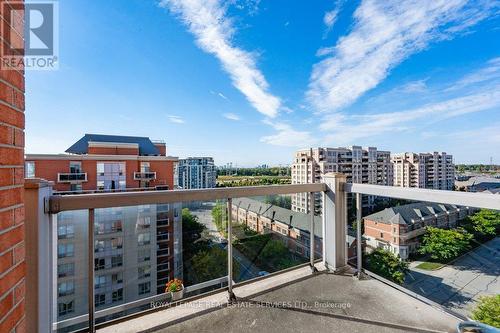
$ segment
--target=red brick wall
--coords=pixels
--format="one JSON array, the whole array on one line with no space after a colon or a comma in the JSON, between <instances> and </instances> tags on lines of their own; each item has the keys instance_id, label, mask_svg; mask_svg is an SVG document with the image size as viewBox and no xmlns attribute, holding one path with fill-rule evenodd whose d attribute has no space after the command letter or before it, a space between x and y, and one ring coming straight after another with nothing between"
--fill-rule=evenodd
<instances>
[{"instance_id":1,"label":"red brick wall","mask_svg":"<svg viewBox=\"0 0 500 333\"><path fill-rule=\"evenodd\" d=\"M0 332L25 332L25 256L24 199L24 75L23 71L7 70L0 70ZM2 25L1 43L5 46L6 40L5 36L10 33L9 29L13 29L18 33L17 38L22 39L22 21L18 20L14 28L7 25L4 19L4 10L9 1L3 0L0 3L0 21Z\"/></svg>"}]
</instances>

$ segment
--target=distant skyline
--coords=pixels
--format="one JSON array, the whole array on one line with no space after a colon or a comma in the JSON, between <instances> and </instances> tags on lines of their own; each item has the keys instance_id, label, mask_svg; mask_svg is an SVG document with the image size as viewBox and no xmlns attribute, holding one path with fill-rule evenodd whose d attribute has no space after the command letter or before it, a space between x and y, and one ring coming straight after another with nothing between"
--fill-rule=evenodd
<instances>
[{"instance_id":1,"label":"distant skyline","mask_svg":"<svg viewBox=\"0 0 500 333\"><path fill-rule=\"evenodd\" d=\"M86 133L145 136L166 141L169 154L175 156L213 156L217 166L228 162L242 166L291 164L295 150L312 146L332 147L356 145L398 152L444 151L453 155L456 163L500 163L500 42L500 5L498 1L432 0L411 1L383 0L347 1L343 0L307 1L265 0L164 0L92 1L59 1L60 62L58 71L26 71L26 153L61 153Z\"/></svg>"}]
</instances>

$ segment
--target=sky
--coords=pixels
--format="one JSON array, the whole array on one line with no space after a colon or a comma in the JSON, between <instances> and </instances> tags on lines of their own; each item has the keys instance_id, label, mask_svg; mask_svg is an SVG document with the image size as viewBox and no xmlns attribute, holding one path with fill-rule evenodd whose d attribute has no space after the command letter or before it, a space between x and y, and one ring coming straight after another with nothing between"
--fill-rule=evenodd
<instances>
[{"instance_id":1,"label":"sky","mask_svg":"<svg viewBox=\"0 0 500 333\"><path fill-rule=\"evenodd\" d=\"M86 133L145 136L166 141L169 156L213 156L218 166L230 162L237 166L284 165L292 163L295 150L308 147L372 146L395 153L409 151L417 152L442 151L453 154L456 163L500 163L500 1L430 0L401 1L397 0L317 0L313 1L265 0L127 0L59 1L59 69L52 71L26 71L26 153L61 153Z\"/></svg>"}]
</instances>

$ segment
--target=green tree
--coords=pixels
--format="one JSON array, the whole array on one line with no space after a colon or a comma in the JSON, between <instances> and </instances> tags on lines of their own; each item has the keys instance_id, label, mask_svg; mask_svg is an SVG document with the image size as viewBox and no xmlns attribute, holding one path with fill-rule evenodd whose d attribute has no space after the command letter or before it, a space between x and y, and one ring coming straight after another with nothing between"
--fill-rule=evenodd
<instances>
[{"instance_id":1,"label":"green tree","mask_svg":"<svg viewBox=\"0 0 500 333\"><path fill-rule=\"evenodd\" d=\"M378 248L370 254L366 256L366 264L369 270L396 283L401 284L404 282L405 276L409 269L408 270L409 265L406 261L402 261L399 256L394 255L393 253L388 251L381 248Z\"/></svg>"},{"instance_id":2,"label":"green tree","mask_svg":"<svg viewBox=\"0 0 500 333\"><path fill-rule=\"evenodd\" d=\"M191 275L193 283L200 283L221 277L227 275L227 264L228 256L227 251L217 247L213 247L205 251L199 253L194 256L191 261ZM233 276L238 278L240 270L240 266L238 262L233 259Z\"/></svg>"},{"instance_id":3,"label":"green tree","mask_svg":"<svg viewBox=\"0 0 500 333\"><path fill-rule=\"evenodd\" d=\"M500 328L500 294L492 296L483 296L479 298L479 301L476 307L471 314L473 319L488 325L498 328Z\"/></svg>"},{"instance_id":4,"label":"green tree","mask_svg":"<svg viewBox=\"0 0 500 333\"><path fill-rule=\"evenodd\" d=\"M226 213L226 205L222 202L217 202L215 206L213 208L211 212L212 218L219 232L220 231L225 231L226 229L227 223L226 218L227 220Z\"/></svg>"},{"instance_id":5,"label":"green tree","mask_svg":"<svg viewBox=\"0 0 500 333\"><path fill-rule=\"evenodd\" d=\"M470 242L474 236L461 228L453 229L443 229L432 227L427 227L423 238L422 245L419 250L420 253L425 254L430 254L431 258L438 261L448 261L456 257L470 248Z\"/></svg>"},{"instance_id":6,"label":"green tree","mask_svg":"<svg viewBox=\"0 0 500 333\"><path fill-rule=\"evenodd\" d=\"M473 215L468 218L471 223L472 223L474 230L484 235L490 236L494 236L500 234L500 213L496 211L484 209L481 209L479 212Z\"/></svg>"}]
</instances>

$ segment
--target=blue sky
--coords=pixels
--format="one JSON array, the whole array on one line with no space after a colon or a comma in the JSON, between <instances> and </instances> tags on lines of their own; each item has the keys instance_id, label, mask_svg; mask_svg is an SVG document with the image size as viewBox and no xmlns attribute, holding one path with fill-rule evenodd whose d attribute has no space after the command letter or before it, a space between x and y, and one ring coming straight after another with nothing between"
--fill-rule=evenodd
<instances>
[{"instance_id":1,"label":"blue sky","mask_svg":"<svg viewBox=\"0 0 500 333\"><path fill-rule=\"evenodd\" d=\"M229 162L242 166L290 164L295 150L312 146L373 146L393 152L445 151L454 155L456 162L479 163L500 162L500 3L495 1L435 0L403 1L395 0L329 1L245 0L222 1L216 0L160 0L96 1L74 0L59 2L60 65L57 71L27 71L26 76L26 153L61 153L85 133L136 135L166 140L169 154L176 156L214 156L218 165Z\"/></svg>"}]
</instances>

